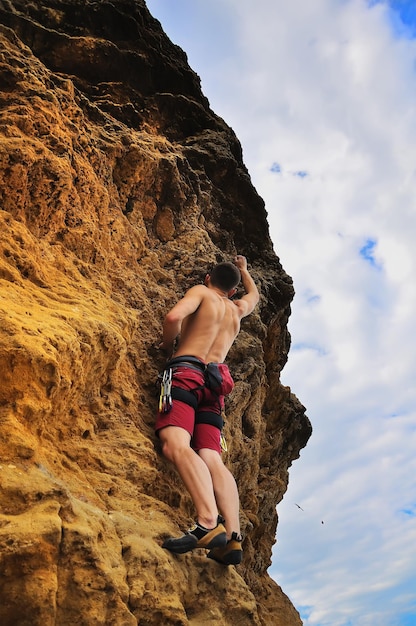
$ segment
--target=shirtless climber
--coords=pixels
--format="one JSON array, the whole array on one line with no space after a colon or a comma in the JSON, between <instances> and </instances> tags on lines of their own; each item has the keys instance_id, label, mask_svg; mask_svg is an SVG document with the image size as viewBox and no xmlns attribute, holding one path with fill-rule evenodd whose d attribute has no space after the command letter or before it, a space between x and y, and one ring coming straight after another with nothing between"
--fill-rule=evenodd
<instances>
[{"instance_id":1,"label":"shirtless climber","mask_svg":"<svg viewBox=\"0 0 416 626\"><path fill-rule=\"evenodd\" d=\"M252 312L259 300L259 292L248 271L246 258L238 254L232 263L219 263L205 278L205 284L192 287L166 315L163 327L163 339L160 347L170 358L166 365L163 376L159 409L155 429L161 441L163 453L175 466L191 496L197 512L197 522L181 537L167 539L162 546L174 553L184 553L197 548L209 549L208 557L227 565L240 563L242 559L238 490L233 476L222 461L221 452L224 398L232 390L234 383L227 367L223 362L240 329L240 320ZM231 300L241 279L246 293L241 299ZM179 344L173 356L175 340L179 337Z\"/></svg>"}]
</instances>

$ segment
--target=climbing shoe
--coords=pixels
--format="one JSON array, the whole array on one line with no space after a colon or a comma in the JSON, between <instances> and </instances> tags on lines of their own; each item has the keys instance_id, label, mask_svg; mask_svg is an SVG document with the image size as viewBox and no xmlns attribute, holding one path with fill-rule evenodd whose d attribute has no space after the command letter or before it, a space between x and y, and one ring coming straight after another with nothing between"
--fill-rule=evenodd
<instances>
[{"instance_id":1,"label":"climbing shoe","mask_svg":"<svg viewBox=\"0 0 416 626\"><path fill-rule=\"evenodd\" d=\"M212 529L207 529L196 523L181 537L177 538L170 538L164 541L162 547L176 554L182 554L197 548L213 549L214 548L223 548L226 544L226 530L219 519L216 527Z\"/></svg>"},{"instance_id":2,"label":"climbing shoe","mask_svg":"<svg viewBox=\"0 0 416 626\"><path fill-rule=\"evenodd\" d=\"M224 565L237 565L241 563L243 551L241 545L242 541L242 537L233 532L230 540L222 547L215 547L208 553L207 557L212 559Z\"/></svg>"}]
</instances>

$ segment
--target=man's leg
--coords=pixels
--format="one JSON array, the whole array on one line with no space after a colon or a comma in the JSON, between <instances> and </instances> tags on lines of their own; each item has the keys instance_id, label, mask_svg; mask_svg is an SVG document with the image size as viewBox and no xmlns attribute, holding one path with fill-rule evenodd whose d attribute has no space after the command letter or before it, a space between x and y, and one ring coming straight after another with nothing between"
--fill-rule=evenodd
<instances>
[{"instance_id":1,"label":"man's leg","mask_svg":"<svg viewBox=\"0 0 416 626\"><path fill-rule=\"evenodd\" d=\"M197 452L208 468L212 480L216 501L221 513L225 519L225 524L227 532L227 538L230 539L233 532L240 536L239 503L239 496L237 486L234 477L224 464L219 453L215 450L204 448Z\"/></svg>"},{"instance_id":2,"label":"man's leg","mask_svg":"<svg viewBox=\"0 0 416 626\"><path fill-rule=\"evenodd\" d=\"M223 565L237 565L241 563L243 554L242 549L242 538L240 533L239 510L239 498L237 486L234 478L230 472L223 463L219 451L206 448L200 448L199 454L206 464L210 471L212 477L216 499L221 513L225 518L225 523L227 534L227 542L225 546L212 548L207 556Z\"/></svg>"},{"instance_id":3,"label":"man's leg","mask_svg":"<svg viewBox=\"0 0 416 626\"><path fill-rule=\"evenodd\" d=\"M175 465L194 503L196 510L199 524L209 529L213 528L217 525L218 511L214 493L213 481L209 468L202 458L190 447L190 434L182 428L175 426L168 426L159 431L159 435L162 445L163 455Z\"/></svg>"}]
</instances>

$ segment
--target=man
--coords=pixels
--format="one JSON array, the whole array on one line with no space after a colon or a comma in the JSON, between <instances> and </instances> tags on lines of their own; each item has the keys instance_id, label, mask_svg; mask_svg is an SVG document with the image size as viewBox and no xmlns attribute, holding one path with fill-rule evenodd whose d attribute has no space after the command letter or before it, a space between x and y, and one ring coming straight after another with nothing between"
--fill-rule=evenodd
<instances>
[{"instance_id":1,"label":"man","mask_svg":"<svg viewBox=\"0 0 416 626\"><path fill-rule=\"evenodd\" d=\"M240 329L240 320L252 312L259 300L259 292L247 268L247 259L238 254L232 263L219 263L205 278L205 284L192 287L185 295L167 314L164 321L161 348L169 355L173 355L175 341L179 336L179 344L172 359L166 365L159 409L155 429L161 441L163 454L174 464L191 496L196 509L197 521L182 537L165 540L163 547L175 553L182 553L201 547L210 550L208 557L227 565L240 563L242 558L239 512L239 495L234 478L221 459L222 410L224 405L224 396L230 392L234 384L224 360ZM241 299L231 300L241 279L246 293Z\"/></svg>"}]
</instances>

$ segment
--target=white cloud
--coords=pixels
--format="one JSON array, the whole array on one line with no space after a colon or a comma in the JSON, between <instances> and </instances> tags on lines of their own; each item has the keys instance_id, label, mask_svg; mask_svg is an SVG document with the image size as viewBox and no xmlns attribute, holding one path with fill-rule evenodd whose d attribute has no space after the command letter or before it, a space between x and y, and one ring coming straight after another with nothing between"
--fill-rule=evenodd
<instances>
[{"instance_id":1,"label":"white cloud","mask_svg":"<svg viewBox=\"0 0 416 626\"><path fill-rule=\"evenodd\" d=\"M209 3L183 0L176 2L174 32L169 32L169 23L160 18L169 36L186 50L215 112L233 127L242 143L244 159L257 189L266 202L272 239L285 270L293 277L296 293L289 325L293 345L282 377L305 405L314 428L313 437L291 468L289 490L278 509L280 521L271 573L301 611L306 626L408 626L416 623L414 546L416 542L416 360L414 344L416 311L415 191L416 175L416 41L394 37L385 1L370 8L366 0L258 0L214 0ZM172 0L152 0L148 6L157 13ZM374 263L362 252L368 241L374 242L370 250Z\"/></svg>"}]
</instances>

